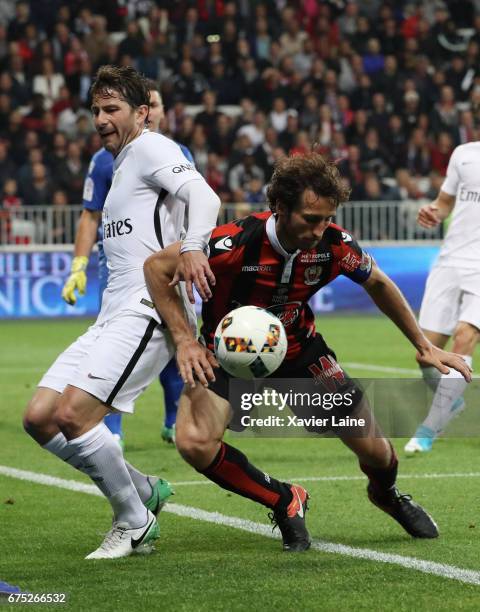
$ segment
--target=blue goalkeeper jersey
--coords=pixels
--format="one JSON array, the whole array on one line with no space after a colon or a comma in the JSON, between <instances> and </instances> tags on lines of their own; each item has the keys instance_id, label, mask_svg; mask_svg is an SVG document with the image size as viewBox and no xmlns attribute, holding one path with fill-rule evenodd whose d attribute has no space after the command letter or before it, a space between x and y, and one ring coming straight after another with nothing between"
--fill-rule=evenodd
<instances>
[{"instance_id":1,"label":"blue goalkeeper jersey","mask_svg":"<svg viewBox=\"0 0 480 612\"><path fill-rule=\"evenodd\" d=\"M84 183L83 198L83 207L88 210L95 211L102 211L109 190L112 182L114 156L104 148L102 148L92 156L87 175ZM108 271L106 257L104 253L102 238L103 234L101 224L98 229L98 236L97 243L99 258L99 290L101 296L107 284L108 278ZM188 148L180 144L180 147L184 156L189 162L194 163L193 157Z\"/></svg>"}]
</instances>

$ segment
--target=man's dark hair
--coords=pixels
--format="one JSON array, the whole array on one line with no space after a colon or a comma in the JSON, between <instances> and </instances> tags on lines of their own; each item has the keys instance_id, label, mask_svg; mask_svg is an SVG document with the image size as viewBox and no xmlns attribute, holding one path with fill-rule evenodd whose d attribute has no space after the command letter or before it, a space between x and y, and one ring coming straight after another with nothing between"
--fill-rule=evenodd
<instances>
[{"instance_id":1,"label":"man's dark hair","mask_svg":"<svg viewBox=\"0 0 480 612\"><path fill-rule=\"evenodd\" d=\"M348 199L350 191L343 183L337 167L323 158L320 154L312 152L305 155L298 155L281 158L275 165L272 177L267 189L267 198L271 211L276 212L278 203L282 203L291 213L294 209L300 206L303 192L307 189L311 189L316 195L330 199L336 207Z\"/></svg>"},{"instance_id":2,"label":"man's dark hair","mask_svg":"<svg viewBox=\"0 0 480 612\"><path fill-rule=\"evenodd\" d=\"M147 87L149 91L157 91L160 95L160 86L158 82L152 79L148 78L145 79Z\"/></svg>"},{"instance_id":3,"label":"man's dark hair","mask_svg":"<svg viewBox=\"0 0 480 612\"><path fill-rule=\"evenodd\" d=\"M126 102L133 108L137 108L142 105L149 106L149 88L147 84L147 79L133 68L129 66L122 67L111 65L104 65L99 68L90 89L90 94L93 99L94 96L107 97L114 92L118 93L122 99Z\"/></svg>"}]
</instances>

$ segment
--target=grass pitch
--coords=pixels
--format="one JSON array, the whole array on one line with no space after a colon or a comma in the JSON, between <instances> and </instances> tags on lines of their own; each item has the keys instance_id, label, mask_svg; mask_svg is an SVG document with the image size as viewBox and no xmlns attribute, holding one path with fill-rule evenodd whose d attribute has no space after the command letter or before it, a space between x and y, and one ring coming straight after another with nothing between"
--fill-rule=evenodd
<instances>
[{"instance_id":1,"label":"grass pitch","mask_svg":"<svg viewBox=\"0 0 480 612\"><path fill-rule=\"evenodd\" d=\"M229 441L243 450L256 465L276 476L287 479L354 477L350 480L313 480L304 482L312 497L307 521L313 539L375 552L373 560L352 557L351 549L330 553L314 550L296 556L282 553L280 541L202 520L183 517L167 512L160 514L162 536L153 555L106 562L86 562L82 557L98 546L111 521L108 504L100 497L41 484L35 484L0 474L0 578L33 593L67 592L69 601L63 606L72 610L292 610L479 610L480 586L453 579L413 570L413 558L479 572L479 497L478 438L439 440L430 455L404 460L402 451L405 440L394 440L400 459L400 489L413 495L435 516L442 534L438 541L412 541L394 521L369 504L354 456L335 439L257 439L233 436ZM0 357L0 465L85 483L89 480L38 447L21 429L21 413L42 373L65 346L86 329L87 321L24 322L0 323L2 346ZM267 525L266 509L210 484L181 460L175 450L159 440L163 414L160 386L154 383L138 402L135 417L125 419L126 456L136 467L176 482L175 504ZM321 317L319 327L341 362L366 364L351 373L360 376L383 376L372 366L415 369L414 352L392 324L378 317ZM379 561L383 552L407 557L407 567ZM468 411L477 411L473 402ZM403 370L394 375L405 376Z\"/></svg>"}]
</instances>

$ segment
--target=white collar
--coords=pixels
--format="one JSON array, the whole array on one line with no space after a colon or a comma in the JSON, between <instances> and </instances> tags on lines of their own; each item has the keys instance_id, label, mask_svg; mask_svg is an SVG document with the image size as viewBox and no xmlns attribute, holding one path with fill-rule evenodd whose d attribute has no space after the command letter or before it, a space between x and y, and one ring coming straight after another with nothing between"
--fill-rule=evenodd
<instances>
[{"instance_id":1,"label":"white collar","mask_svg":"<svg viewBox=\"0 0 480 612\"><path fill-rule=\"evenodd\" d=\"M145 127L140 134L123 147L114 160L114 169L116 170L125 157L127 153L132 146L138 138L139 138L150 131Z\"/></svg>"},{"instance_id":2,"label":"white collar","mask_svg":"<svg viewBox=\"0 0 480 612\"><path fill-rule=\"evenodd\" d=\"M300 254L300 249L297 249L294 253L290 253L284 249L279 240L277 235L276 228L276 222L275 215L273 214L267 219L266 226L266 230L267 236L274 250L284 257L286 259L294 258L299 252Z\"/></svg>"}]
</instances>

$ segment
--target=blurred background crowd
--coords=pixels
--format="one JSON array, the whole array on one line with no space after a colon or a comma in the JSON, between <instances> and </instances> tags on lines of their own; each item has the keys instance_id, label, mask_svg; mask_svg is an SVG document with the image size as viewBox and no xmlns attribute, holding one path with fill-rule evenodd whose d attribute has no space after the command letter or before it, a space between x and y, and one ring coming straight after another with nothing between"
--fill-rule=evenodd
<instances>
[{"instance_id":1,"label":"blurred background crowd","mask_svg":"<svg viewBox=\"0 0 480 612\"><path fill-rule=\"evenodd\" d=\"M457 144L479 139L480 111L480 0L429 1L373 0L235 0L36 0L26 1L0 0L0 188L3 207L52 204L63 205L81 203L83 182L90 157L101 146L90 116L89 88L97 68L104 63L130 64L160 84L167 115L161 131L189 147L200 171L225 202L263 203L265 182L270 178L275 160L288 153L301 153L313 147L337 162L356 202L432 198L441 184L451 152Z\"/></svg>"}]
</instances>

